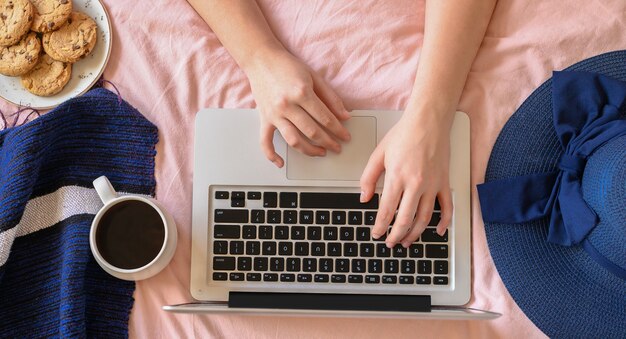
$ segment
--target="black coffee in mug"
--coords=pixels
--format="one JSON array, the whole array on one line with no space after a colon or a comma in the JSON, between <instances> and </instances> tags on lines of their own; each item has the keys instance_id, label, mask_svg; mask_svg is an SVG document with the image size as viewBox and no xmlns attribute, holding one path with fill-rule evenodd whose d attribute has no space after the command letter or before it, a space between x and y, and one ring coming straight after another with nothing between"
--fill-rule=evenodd
<instances>
[{"instance_id":1,"label":"black coffee in mug","mask_svg":"<svg viewBox=\"0 0 626 339\"><path fill-rule=\"evenodd\" d=\"M159 213L150 205L144 202L136 200L125 200L110 207L104 214L98 224L95 237L98 251L104 260L113 266L122 269L135 269L145 266L157 257L165 241L165 226Z\"/></svg>"}]
</instances>

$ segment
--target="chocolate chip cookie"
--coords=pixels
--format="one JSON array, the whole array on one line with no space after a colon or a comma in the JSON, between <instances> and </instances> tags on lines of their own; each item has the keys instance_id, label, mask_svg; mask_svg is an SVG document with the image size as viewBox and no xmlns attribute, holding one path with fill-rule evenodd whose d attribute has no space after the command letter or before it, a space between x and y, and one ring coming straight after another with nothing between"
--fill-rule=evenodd
<instances>
[{"instance_id":1,"label":"chocolate chip cookie","mask_svg":"<svg viewBox=\"0 0 626 339\"><path fill-rule=\"evenodd\" d=\"M85 14L78 12L72 12L66 23L58 30L43 34L43 46L46 53L56 60L72 63L89 54L95 45L97 38L97 27L95 21Z\"/></svg>"},{"instance_id":2,"label":"chocolate chip cookie","mask_svg":"<svg viewBox=\"0 0 626 339\"><path fill-rule=\"evenodd\" d=\"M0 74L8 76L18 76L26 73L32 69L37 63L41 49L41 44L35 32L31 32L25 36L18 44L7 47L0 47Z\"/></svg>"},{"instance_id":3,"label":"chocolate chip cookie","mask_svg":"<svg viewBox=\"0 0 626 339\"><path fill-rule=\"evenodd\" d=\"M44 33L58 29L65 23L72 13L72 0L30 0L34 6L35 10L33 22L31 28L34 31Z\"/></svg>"},{"instance_id":4,"label":"chocolate chip cookie","mask_svg":"<svg viewBox=\"0 0 626 339\"><path fill-rule=\"evenodd\" d=\"M29 31L33 20L34 13L34 9L31 3L27 0L0 0L0 46L10 46L20 41L25 34Z\"/></svg>"},{"instance_id":5,"label":"chocolate chip cookie","mask_svg":"<svg viewBox=\"0 0 626 339\"><path fill-rule=\"evenodd\" d=\"M70 79L72 66L70 63L63 62L52 59L49 55L45 54L41 56L39 61L32 70L21 77L21 84L30 92L39 96L51 96L61 91Z\"/></svg>"}]
</instances>

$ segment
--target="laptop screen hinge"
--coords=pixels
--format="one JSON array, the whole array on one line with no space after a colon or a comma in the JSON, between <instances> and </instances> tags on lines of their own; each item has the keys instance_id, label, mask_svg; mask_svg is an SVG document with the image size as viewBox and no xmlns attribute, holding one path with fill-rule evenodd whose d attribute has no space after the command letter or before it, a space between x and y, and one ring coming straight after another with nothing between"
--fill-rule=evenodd
<instances>
[{"instance_id":1,"label":"laptop screen hinge","mask_svg":"<svg viewBox=\"0 0 626 339\"><path fill-rule=\"evenodd\" d=\"M385 295L363 294L335 294L313 293L286 293L264 292L242 292L230 291L228 305L231 308L253 308L330 310L375 311L423 312L431 312L431 297L427 295Z\"/></svg>"}]
</instances>

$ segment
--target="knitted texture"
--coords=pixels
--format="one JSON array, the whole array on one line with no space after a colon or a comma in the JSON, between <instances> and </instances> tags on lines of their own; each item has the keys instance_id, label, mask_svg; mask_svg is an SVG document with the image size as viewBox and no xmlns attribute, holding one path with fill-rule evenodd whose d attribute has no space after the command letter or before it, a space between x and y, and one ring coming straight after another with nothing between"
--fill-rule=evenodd
<instances>
[{"instance_id":1,"label":"knitted texture","mask_svg":"<svg viewBox=\"0 0 626 339\"><path fill-rule=\"evenodd\" d=\"M94 215L102 205L92 187L92 180L105 174L118 191L139 194L153 195L155 190L154 167L155 146L158 140L156 127L132 107L107 90L100 88L66 102L47 114L25 125L0 131L0 337L127 337L129 316L133 301L134 282L123 281L110 276L101 269L92 257L89 246L89 231Z\"/></svg>"}]
</instances>

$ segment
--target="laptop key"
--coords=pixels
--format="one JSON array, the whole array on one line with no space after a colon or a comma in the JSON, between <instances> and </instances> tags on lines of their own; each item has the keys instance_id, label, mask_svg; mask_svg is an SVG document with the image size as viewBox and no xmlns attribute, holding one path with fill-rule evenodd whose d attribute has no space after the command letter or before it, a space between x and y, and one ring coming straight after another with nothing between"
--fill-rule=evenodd
<instances>
[{"instance_id":1,"label":"laptop key","mask_svg":"<svg viewBox=\"0 0 626 339\"><path fill-rule=\"evenodd\" d=\"M317 270L317 259L313 258L306 258L302 260L302 270L306 272L316 272Z\"/></svg>"},{"instance_id":2,"label":"laptop key","mask_svg":"<svg viewBox=\"0 0 626 339\"><path fill-rule=\"evenodd\" d=\"M353 241L354 239L354 228L352 227L341 227L340 230L340 240L349 241Z\"/></svg>"},{"instance_id":3,"label":"laptop key","mask_svg":"<svg viewBox=\"0 0 626 339\"><path fill-rule=\"evenodd\" d=\"M399 283L402 284L413 284L414 282L414 277L412 276L400 276L399 279Z\"/></svg>"},{"instance_id":4,"label":"laptop key","mask_svg":"<svg viewBox=\"0 0 626 339\"><path fill-rule=\"evenodd\" d=\"M448 258L448 245L433 245L429 244L427 245L426 246L426 257L429 258Z\"/></svg>"},{"instance_id":5,"label":"laptop key","mask_svg":"<svg viewBox=\"0 0 626 339\"><path fill-rule=\"evenodd\" d=\"M229 197L229 192L227 191L216 191L215 194L215 199L221 199L219 200L228 199Z\"/></svg>"},{"instance_id":6,"label":"laptop key","mask_svg":"<svg viewBox=\"0 0 626 339\"><path fill-rule=\"evenodd\" d=\"M376 212L372 211L368 211L366 212L365 213L365 219L364 221L365 225L373 225L375 224L376 214L377 216Z\"/></svg>"},{"instance_id":7,"label":"laptop key","mask_svg":"<svg viewBox=\"0 0 626 339\"><path fill-rule=\"evenodd\" d=\"M218 270L225 271L234 270L235 268L235 258L233 257L226 257L217 256L213 257L213 270Z\"/></svg>"},{"instance_id":8,"label":"laptop key","mask_svg":"<svg viewBox=\"0 0 626 339\"><path fill-rule=\"evenodd\" d=\"M319 242L315 242L311 243L311 254L314 256L324 256L325 254L325 243Z\"/></svg>"},{"instance_id":9,"label":"laptop key","mask_svg":"<svg viewBox=\"0 0 626 339\"><path fill-rule=\"evenodd\" d=\"M277 203L278 197L276 192L264 192L263 195L263 207L266 208L273 208L277 207Z\"/></svg>"},{"instance_id":10,"label":"laptop key","mask_svg":"<svg viewBox=\"0 0 626 339\"><path fill-rule=\"evenodd\" d=\"M315 226L308 226L307 229L307 239L310 240L321 240L321 235L322 231L321 227Z\"/></svg>"},{"instance_id":11,"label":"laptop key","mask_svg":"<svg viewBox=\"0 0 626 339\"><path fill-rule=\"evenodd\" d=\"M376 284L380 283L380 277L376 275L366 275L365 278L365 282L369 284Z\"/></svg>"},{"instance_id":12,"label":"laptop key","mask_svg":"<svg viewBox=\"0 0 626 339\"><path fill-rule=\"evenodd\" d=\"M242 241L230 241L229 248L229 253L232 255L244 254L244 242Z\"/></svg>"},{"instance_id":13,"label":"laptop key","mask_svg":"<svg viewBox=\"0 0 626 339\"><path fill-rule=\"evenodd\" d=\"M387 275L382 277L382 283L385 284L396 284L397 282L397 277L395 276L389 276Z\"/></svg>"},{"instance_id":14,"label":"laptop key","mask_svg":"<svg viewBox=\"0 0 626 339\"><path fill-rule=\"evenodd\" d=\"M331 282L334 283L345 283L346 281L346 276L344 275L340 275L334 274L332 275L331 276Z\"/></svg>"},{"instance_id":15,"label":"laptop key","mask_svg":"<svg viewBox=\"0 0 626 339\"><path fill-rule=\"evenodd\" d=\"M385 260L385 273L398 273L399 271L399 264L398 260L394 259L389 259Z\"/></svg>"},{"instance_id":16,"label":"laptop key","mask_svg":"<svg viewBox=\"0 0 626 339\"><path fill-rule=\"evenodd\" d=\"M270 226L265 225L263 226L259 226L258 233L259 240L260 239L271 239L273 238L273 234L272 227Z\"/></svg>"},{"instance_id":17,"label":"laptop key","mask_svg":"<svg viewBox=\"0 0 626 339\"><path fill-rule=\"evenodd\" d=\"M435 276L433 280L435 285L447 285L448 283L448 277L442 276Z\"/></svg>"},{"instance_id":18,"label":"laptop key","mask_svg":"<svg viewBox=\"0 0 626 339\"><path fill-rule=\"evenodd\" d=\"M251 222L255 224L258 224L265 223L265 210L252 210L251 213Z\"/></svg>"},{"instance_id":19,"label":"laptop key","mask_svg":"<svg viewBox=\"0 0 626 339\"><path fill-rule=\"evenodd\" d=\"M260 273L247 273L246 276L246 280L249 281L261 281L262 276L261 275Z\"/></svg>"},{"instance_id":20,"label":"laptop key","mask_svg":"<svg viewBox=\"0 0 626 339\"><path fill-rule=\"evenodd\" d=\"M300 256L308 256L309 254L309 243L307 242L296 242L295 245L295 255Z\"/></svg>"},{"instance_id":21,"label":"laptop key","mask_svg":"<svg viewBox=\"0 0 626 339\"><path fill-rule=\"evenodd\" d=\"M363 281L363 276L359 275L349 275L348 278L348 282L351 283L362 283Z\"/></svg>"},{"instance_id":22,"label":"laptop key","mask_svg":"<svg viewBox=\"0 0 626 339\"><path fill-rule=\"evenodd\" d=\"M333 259L327 258L323 258L319 260L319 271L322 272L332 272L333 270Z\"/></svg>"},{"instance_id":23,"label":"laptop key","mask_svg":"<svg viewBox=\"0 0 626 339\"><path fill-rule=\"evenodd\" d=\"M235 272L231 272L229 276L229 280L232 281L243 281L244 279L244 274L242 273Z\"/></svg>"},{"instance_id":24,"label":"laptop key","mask_svg":"<svg viewBox=\"0 0 626 339\"><path fill-rule=\"evenodd\" d=\"M363 216L362 212L358 211L350 211L348 214L348 224L353 225L361 225L362 223L362 216Z\"/></svg>"},{"instance_id":25,"label":"laptop key","mask_svg":"<svg viewBox=\"0 0 626 339\"><path fill-rule=\"evenodd\" d=\"M366 271L366 260L364 259L352 259L351 271L354 273L365 273Z\"/></svg>"},{"instance_id":26,"label":"laptop key","mask_svg":"<svg viewBox=\"0 0 626 339\"><path fill-rule=\"evenodd\" d=\"M436 232L436 228L426 228L423 233L422 232L421 238L423 242L448 242L448 231L446 231L443 237L437 234Z\"/></svg>"},{"instance_id":27,"label":"laptop key","mask_svg":"<svg viewBox=\"0 0 626 339\"><path fill-rule=\"evenodd\" d=\"M267 271L268 269L268 258L264 257L258 257L254 258L254 270L257 271Z\"/></svg>"},{"instance_id":28,"label":"laptop key","mask_svg":"<svg viewBox=\"0 0 626 339\"><path fill-rule=\"evenodd\" d=\"M317 282L329 282L329 275L325 274L316 274L314 277L314 281Z\"/></svg>"},{"instance_id":29,"label":"laptop key","mask_svg":"<svg viewBox=\"0 0 626 339\"><path fill-rule=\"evenodd\" d=\"M298 214L296 210L284 210L283 213L283 223L288 224L295 224L298 222L298 218L297 216Z\"/></svg>"},{"instance_id":30,"label":"laptop key","mask_svg":"<svg viewBox=\"0 0 626 339\"><path fill-rule=\"evenodd\" d=\"M417 269L419 274L431 274L432 272L432 262L429 260L419 260L417 265L418 269Z\"/></svg>"},{"instance_id":31,"label":"laptop key","mask_svg":"<svg viewBox=\"0 0 626 339\"><path fill-rule=\"evenodd\" d=\"M289 239L289 227L287 226L276 226L274 231L275 231L274 237L277 239L284 240Z\"/></svg>"},{"instance_id":32,"label":"laptop key","mask_svg":"<svg viewBox=\"0 0 626 339\"><path fill-rule=\"evenodd\" d=\"M231 201L231 207L245 207L245 200L241 199L234 199L234 197Z\"/></svg>"},{"instance_id":33,"label":"laptop key","mask_svg":"<svg viewBox=\"0 0 626 339\"><path fill-rule=\"evenodd\" d=\"M278 281L278 274L274 273L264 273L263 276L263 281L271 281L273 282Z\"/></svg>"},{"instance_id":34,"label":"laptop key","mask_svg":"<svg viewBox=\"0 0 626 339\"><path fill-rule=\"evenodd\" d=\"M223 272L214 272L213 275L213 280L216 281L223 281L227 280L228 276L227 273Z\"/></svg>"},{"instance_id":35,"label":"laptop key","mask_svg":"<svg viewBox=\"0 0 626 339\"><path fill-rule=\"evenodd\" d=\"M245 209L216 209L214 213L214 222L219 223L235 223L239 224L244 223L249 223L249 211Z\"/></svg>"},{"instance_id":36,"label":"laptop key","mask_svg":"<svg viewBox=\"0 0 626 339\"><path fill-rule=\"evenodd\" d=\"M328 250L327 251L328 255L331 256L341 256L341 244L339 243L327 243Z\"/></svg>"},{"instance_id":37,"label":"laptop key","mask_svg":"<svg viewBox=\"0 0 626 339\"><path fill-rule=\"evenodd\" d=\"M237 269L240 271L248 271L252 270L252 258L248 257L239 257L237 260Z\"/></svg>"},{"instance_id":38,"label":"laptop key","mask_svg":"<svg viewBox=\"0 0 626 339\"><path fill-rule=\"evenodd\" d=\"M262 254L265 255L275 255L276 253L276 246L277 246L276 242L275 242L266 241L262 243Z\"/></svg>"},{"instance_id":39,"label":"laptop key","mask_svg":"<svg viewBox=\"0 0 626 339\"><path fill-rule=\"evenodd\" d=\"M333 211L332 214L332 223L337 225L341 225L346 224L346 212L344 211Z\"/></svg>"},{"instance_id":40,"label":"laptop key","mask_svg":"<svg viewBox=\"0 0 626 339\"><path fill-rule=\"evenodd\" d=\"M401 267L400 269L402 274L414 274L415 272L415 261L413 260L402 260L401 263Z\"/></svg>"},{"instance_id":41,"label":"laptop key","mask_svg":"<svg viewBox=\"0 0 626 339\"><path fill-rule=\"evenodd\" d=\"M214 241L213 244L213 253L216 254L227 254L228 252L228 242L226 241Z\"/></svg>"},{"instance_id":42,"label":"laptop key","mask_svg":"<svg viewBox=\"0 0 626 339\"><path fill-rule=\"evenodd\" d=\"M349 272L349 260L347 259L336 259L335 262L335 270L338 272Z\"/></svg>"},{"instance_id":43,"label":"laptop key","mask_svg":"<svg viewBox=\"0 0 626 339\"><path fill-rule=\"evenodd\" d=\"M311 282L312 280L312 275L310 274L298 274L297 277L297 281L300 282Z\"/></svg>"},{"instance_id":44,"label":"laptop key","mask_svg":"<svg viewBox=\"0 0 626 339\"><path fill-rule=\"evenodd\" d=\"M292 255L293 251L293 244L290 242L279 242L278 248L279 250L279 255L283 255L288 256Z\"/></svg>"},{"instance_id":45,"label":"laptop key","mask_svg":"<svg viewBox=\"0 0 626 339\"><path fill-rule=\"evenodd\" d=\"M296 240L304 240L305 238L305 227L301 226L295 226L291 227L291 239Z\"/></svg>"},{"instance_id":46,"label":"laptop key","mask_svg":"<svg viewBox=\"0 0 626 339\"><path fill-rule=\"evenodd\" d=\"M301 262L300 260L302 259L298 258L287 258L286 261L286 265L287 271L293 272L297 272L300 271Z\"/></svg>"},{"instance_id":47,"label":"laptop key","mask_svg":"<svg viewBox=\"0 0 626 339\"><path fill-rule=\"evenodd\" d=\"M409 251L408 252L410 257L413 258L422 258L423 256L423 244L413 244L409 247Z\"/></svg>"},{"instance_id":48,"label":"laptop key","mask_svg":"<svg viewBox=\"0 0 626 339\"><path fill-rule=\"evenodd\" d=\"M416 280L416 284L426 285L430 285L431 283L431 277L429 276L417 276L415 282Z\"/></svg>"},{"instance_id":49,"label":"laptop key","mask_svg":"<svg viewBox=\"0 0 626 339\"><path fill-rule=\"evenodd\" d=\"M344 256L349 257L354 257L358 256L358 244L356 243L344 243Z\"/></svg>"},{"instance_id":50,"label":"laptop key","mask_svg":"<svg viewBox=\"0 0 626 339\"><path fill-rule=\"evenodd\" d=\"M245 198L245 192L239 191L233 191L232 194L232 199L244 200Z\"/></svg>"},{"instance_id":51,"label":"laptop key","mask_svg":"<svg viewBox=\"0 0 626 339\"><path fill-rule=\"evenodd\" d=\"M447 261L437 260L435 261L434 262L434 273L437 274L448 274L448 263Z\"/></svg>"},{"instance_id":52,"label":"laptop key","mask_svg":"<svg viewBox=\"0 0 626 339\"><path fill-rule=\"evenodd\" d=\"M246 255L259 255L261 251L261 246L260 242L256 241L247 241L246 244Z\"/></svg>"},{"instance_id":53,"label":"laptop key","mask_svg":"<svg viewBox=\"0 0 626 339\"><path fill-rule=\"evenodd\" d=\"M215 225L213 234L215 239L239 239L240 237L240 226L238 225Z\"/></svg>"},{"instance_id":54,"label":"laptop key","mask_svg":"<svg viewBox=\"0 0 626 339\"><path fill-rule=\"evenodd\" d=\"M297 202L298 198L298 193L294 192L281 192L279 196L280 196L280 207L283 208L297 208L298 206Z\"/></svg>"},{"instance_id":55,"label":"laptop key","mask_svg":"<svg viewBox=\"0 0 626 339\"><path fill-rule=\"evenodd\" d=\"M247 199L252 200L260 200L261 198L261 192L253 191L251 191L247 193Z\"/></svg>"},{"instance_id":56,"label":"laptop key","mask_svg":"<svg viewBox=\"0 0 626 339\"><path fill-rule=\"evenodd\" d=\"M287 273L283 273L281 274L280 275L280 281L283 282L295 282L295 274Z\"/></svg>"},{"instance_id":57,"label":"laptop key","mask_svg":"<svg viewBox=\"0 0 626 339\"><path fill-rule=\"evenodd\" d=\"M281 223L282 219L280 210L268 210L267 213L267 222L273 224L277 224Z\"/></svg>"},{"instance_id":58,"label":"laptop key","mask_svg":"<svg viewBox=\"0 0 626 339\"><path fill-rule=\"evenodd\" d=\"M381 273L382 271L382 260L380 259L369 259L368 262L368 273Z\"/></svg>"},{"instance_id":59,"label":"laptop key","mask_svg":"<svg viewBox=\"0 0 626 339\"><path fill-rule=\"evenodd\" d=\"M437 226L441 218L440 213L441 212L433 212L432 217L431 215L431 219L429 222L428 226Z\"/></svg>"},{"instance_id":60,"label":"laptop key","mask_svg":"<svg viewBox=\"0 0 626 339\"><path fill-rule=\"evenodd\" d=\"M323 209L371 209L369 210L378 209L379 194L375 194L369 202L365 203L360 203L360 193L334 193L312 192L302 192L300 195L300 204L302 208Z\"/></svg>"},{"instance_id":61,"label":"laptop key","mask_svg":"<svg viewBox=\"0 0 626 339\"><path fill-rule=\"evenodd\" d=\"M377 246L377 257L390 257L391 253L391 249L388 248L385 243L378 243Z\"/></svg>"},{"instance_id":62,"label":"laptop key","mask_svg":"<svg viewBox=\"0 0 626 339\"><path fill-rule=\"evenodd\" d=\"M393 249L393 257L398 257L403 258L407 257L407 249L401 245L399 244L397 244Z\"/></svg>"},{"instance_id":63,"label":"laptop key","mask_svg":"<svg viewBox=\"0 0 626 339\"><path fill-rule=\"evenodd\" d=\"M371 240L370 237L370 228L364 227L357 227L356 232L356 239L359 241L367 241Z\"/></svg>"},{"instance_id":64,"label":"laptop key","mask_svg":"<svg viewBox=\"0 0 626 339\"><path fill-rule=\"evenodd\" d=\"M374 255L374 244L368 243L361 243L360 248L360 255L363 257L373 257Z\"/></svg>"},{"instance_id":65,"label":"laptop key","mask_svg":"<svg viewBox=\"0 0 626 339\"><path fill-rule=\"evenodd\" d=\"M328 211L317 211L315 215L316 215L316 224L323 225L329 224L330 222L330 212Z\"/></svg>"},{"instance_id":66,"label":"laptop key","mask_svg":"<svg viewBox=\"0 0 626 339\"><path fill-rule=\"evenodd\" d=\"M242 227L243 232L243 236L242 234L243 239L256 239L256 226L252 225L246 225Z\"/></svg>"},{"instance_id":67,"label":"laptop key","mask_svg":"<svg viewBox=\"0 0 626 339\"><path fill-rule=\"evenodd\" d=\"M338 231L337 227L324 227L324 240L337 240L338 238Z\"/></svg>"},{"instance_id":68,"label":"laptop key","mask_svg":"<svg viewBox=\"0 0 626 339\"><path fill-rule=\"evenodd\" d=\"M270 270L273 271L284 271L284 258L278 257L273 257L269 259L270 266Z\"/></svg>"},{"instance_id":69,"label":"laptop key","mask_svg":"<svg viewBox=\"0 0 626 339\"><path fill-rule=\"evenodd\" d=\"M313 216L313 211L309 210L301 210L300 213L299 220L300 224L313 224L314 219Z\"/></svg>"}]
</instances>

